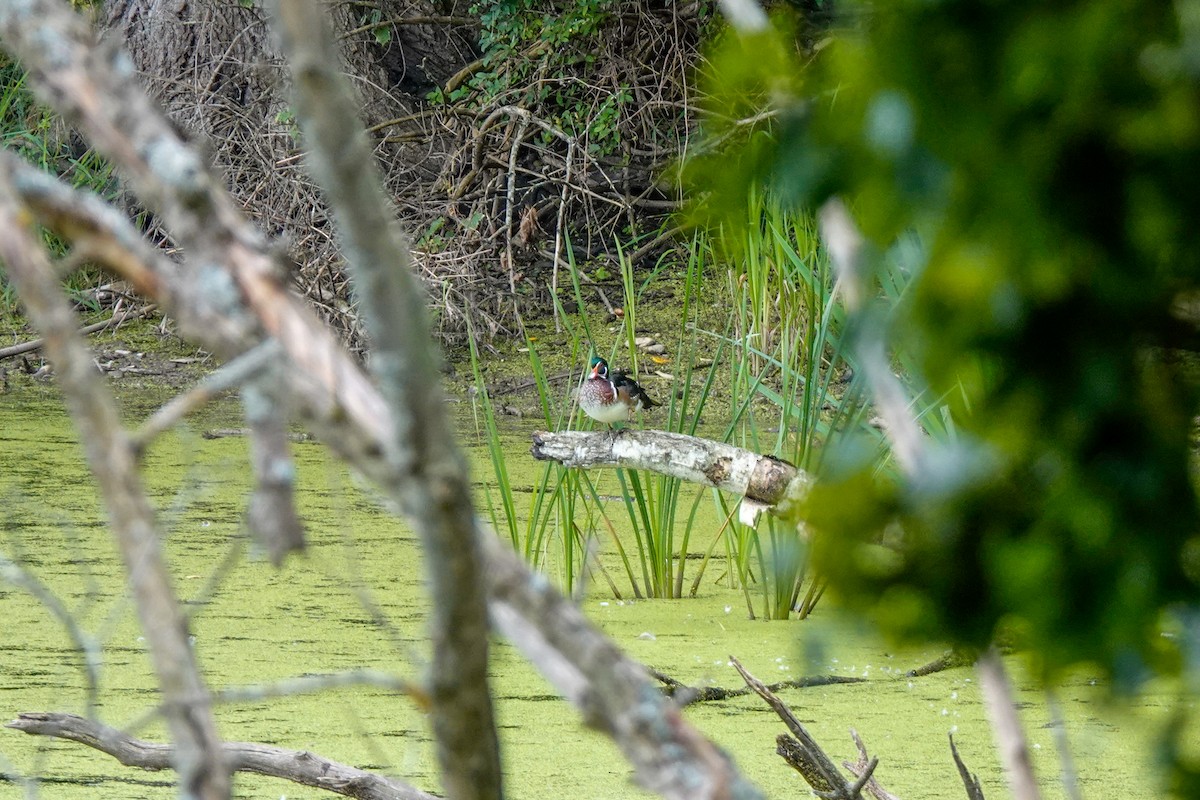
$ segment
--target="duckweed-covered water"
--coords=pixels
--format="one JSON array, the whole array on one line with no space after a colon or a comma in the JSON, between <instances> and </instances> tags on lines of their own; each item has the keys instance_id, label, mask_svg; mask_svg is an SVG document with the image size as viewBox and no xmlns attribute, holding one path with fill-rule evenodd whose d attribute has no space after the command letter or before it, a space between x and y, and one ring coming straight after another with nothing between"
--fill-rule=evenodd
<instances>
[{"instance_id":1,"label":"duckweed-covered water","mask_svg":"<svg viewBox=\"0 0 1200 800\"><path fill-rule=\"evenodd\" d=\"M245 439L203 439L201 429L240 423L231 404L156 443L146 458L146 483L158 506L177 590L190 609L196 650L212 688L285 687L290 679L361 669L419 679L428 658L420 555L412 534L317 444L297 445L301 512L308 526L309 553L276 570L244 544L239 523L249 487ZM688 684L736 687L741 683L726 661L731 653L766 682L822 674L868 678L864 683L786 690L781 694L836 759L855 758L848 730L855 727L882 762L876 774L890 790L905 798L960 798L965 796L948 752L948 731L991 799L1007 796L972 669L961 668L918 679L904 673L938 656L942 650L892 651L826 602L809 621L768 622L747 620L741 595L715 582L722 569L711 566L697 599L619 602L598 582L583 602L589 614L634 657ZM165 731L152 714L156 697L153 675L113 546L72 427L49 389L22 388L0 398L0 550L67 607L99 650L101 667L94 697L99 718L143 738L162 741ZM218 720L223 737L299 749L399 777L429 791L438 789L426 722L408 698L382 688L361 685L219 705ZM580 727L577 716L509 646L499 641L494 650L494 684L510 797L520 800L561 797L617 800L650 796L633 786L621 754L603 736ZM1113 705L1093 675L1083 669L1056 690L1084 797L1158 798L1151 741L1179 699L1172 686L1154 686L1133 704ZM89 692L81 662L64 629L29 591L0 582L0 720L33 710L87 712ZM176 794L169 774L131 770L86 747L0 730L0 797L89 798L169 798ZM773 798L807 797L806 785L773 753L781 723L756 696L690 706L686 717L733 754L739 766ZM1020 690L1021 712L1048 799L1064 796L1056 781L1059 754L1044 695L1024 682L1021 660L1009 659ZM309 798L329 795L274 779L239 774L237 797ZM530 485L540 467L516 454L509 462L518 484ZM527 452L528 430L513 430L512 454ZM491 474L483 451L473 451L478 481ZM715 532L717 520L699 526Z\"/></svg>"}]
</instances>

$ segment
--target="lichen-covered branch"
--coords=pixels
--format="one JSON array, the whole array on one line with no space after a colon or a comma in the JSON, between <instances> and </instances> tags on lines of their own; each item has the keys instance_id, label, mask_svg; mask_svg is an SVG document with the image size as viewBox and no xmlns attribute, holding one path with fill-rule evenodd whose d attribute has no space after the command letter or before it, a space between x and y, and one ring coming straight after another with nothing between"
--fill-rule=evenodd
<instances>
[{"instance_id":1,"label":"lichen-covered branch","mask_svg":"<svg viewBox=\"0 0 1200 800\"><path fill-rule=\"evenodd\" d=\"M372 346L371 365L392 420L390 436L379 440L395 478L389 487L420 535L430 581L433 658L429 675L433 725L444 790L452 800L498 800L502 795L499 750L487 672L488 634L485 588L466 461L456 447L443 401L437 353L426 318L424 291L413 272L411 255L384 193L371 151L357 118L353 91L338 66L338 55L322 9L316 2L274 0L269 6L291 72L297 115L310 150L308 165L324 189L335 215Z\"/></svg>"}]
</instances>

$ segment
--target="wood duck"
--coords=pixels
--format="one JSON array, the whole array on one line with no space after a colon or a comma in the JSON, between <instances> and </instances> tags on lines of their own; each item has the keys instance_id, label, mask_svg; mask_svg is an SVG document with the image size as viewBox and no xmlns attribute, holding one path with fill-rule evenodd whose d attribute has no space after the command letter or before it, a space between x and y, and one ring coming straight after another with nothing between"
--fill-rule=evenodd
<instances>
[{"instance_id":1,"label":"wood duck","mask_svg":"<svg viewBox=\"0 0 1200 800\"><path fill-rule=\"evenodd\" d=\"M650 399L643 388L634 380L621 371L610 372L607 362L603 358L593 357L590 363L590 376L583 383L579 391L579 405L586 414L596 420L610 425L627 419L634 410L651 408L659 404Z\"/></svg>"}]
</instances>

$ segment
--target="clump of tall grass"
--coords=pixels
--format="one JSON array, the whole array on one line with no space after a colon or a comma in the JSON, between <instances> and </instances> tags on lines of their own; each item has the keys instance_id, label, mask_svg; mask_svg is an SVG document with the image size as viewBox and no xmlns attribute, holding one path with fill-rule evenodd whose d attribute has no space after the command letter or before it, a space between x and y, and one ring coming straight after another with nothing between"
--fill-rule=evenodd
<instances>
[{"instance_id":1,"label":"clump of tall grass","mask_svg":"<svg viewBox=\"0 0 1200 800\"><path fill-rule=\"evenodd\" d=\"M716 437L819 473L830 444L842 436L869 443L882 466L888 453L883 435L869 424L869 407L850 355L845 314L836 297L834 276L810 216L789 211L757 194L745 224L695 236L682 263L662 261L646 276L636 275L629 257L618 247L623 315L612 344L600 354L635 373L648 362L637 346L639 307L648 288L657 280L677 280L679 312L674 330L658 333L672 349L671 384L667 391L648 385L662 405L651 419L655 427L696 436L701 416L720 392L728 396L729 413ZM486 490L495 526L532 565L544 567L554 558L566 589L574 592L587 566L600 568L593 543L610 542L634 597L674 598L684 596L690 551L698 548L703 555L690 576L690 593L695 594L711 558L723 550L728 585L743 594L750 615L780 619L811 612L824 590L807 570L807 541L794 524L767 517L754 529L737 522L736 501L715 491L691 490L669 476L616 469L618 514L597 487L607 477L545 464L524 513L516 506L506 455L474 351L476 387L496 480ZM544 424L551 430L592 427L594 423L579 411L572 390L552 390L533 341L526 342ZM557 308L580 379L599 342L588 315L582 276L568 244L568 272L579 315ZM880 279L884 302L898 305L907 287L910 265L896 256ZM712 330L712 313L701 314L701 299L722 291L730 309L722 330ZM698 530L705 495L713 496L719 529ZM611 574L603 573L612 591L620 592Z\"/></svg>"},{"instance_id":2,"label":"clump of tall grass","mask_svg":"<svg viewBox=\"0 0 1200 800\"><path fill-rule=\"evenodd\" d=\"M486 438L494 479L485 486L485 498L494 525L531 564L545 569L553 558L565 590L574 591L586 567L600 569L611 590L620 596L616 581L601 566L592 543L610 542L633 597L680 597L683 592L688 551L700 501L698 491L683 514L684 487L678 479L620 469L615 471L620 512L613 516L610 502L597 486L607 477L547 463L532 489L528 510L518 508L509 472L508 457L479 364L478 351L472 350L480 431ZM620 324L610 346L598 354L636 374L643 357L637 346L639 307L646 290L666 275L681 281L681 309L678 326L668 333L676 360L673 384L677 389L658 394L661 408L655 410L654 427L694 434L717 375L715 364L697 375L697 321L706 265L698 249L683 267L663 261L647 276L636 275L630 257L618 247L622 295ZM551 389L534 341L525 342L542 412L541 420L550 430L589 429L596 424L579 410L573 394L578 382L565 392ZM558 317L567 337L570 360L583 380L584 366L598 350L599 334L586 313L571 316L560 305ZM586 310L582 273L567 246L568 271L577 306Z\"/></svg>"},{"instance_id":3,"label":"clump of tall grass","mask_svg":"<svg viewBox=\"0 0 1200 800\"><path fill-rule=\"evenodd\" d=\"M734 308L730 333L718 337L730 346L729 383L735 409L725 434L727 440L785 459L813 474L820 474L827 457L843 443L872 452L878 469L889 469L889 446L884 434L872 423L867 390L855 368L850 339L854 334L836 289L836 279L811 215L785 208L764 193L751 191L743 224L721 227L710 243L730 266L728 278ZM740 582L753 615L753 593L759 597L763 616L779 618L810 613L823 594L823 582L807 570L808 547L803 528L768 517L756 532L747 530L736 521L727 499L718 497L719 512L728 515L727 548L734 570L730 576ZM886 318L900 312L907 291L924 258L919 239L914 234L900 239L878 262L875 305ZM896 364L915 401L914 415L934 437L953 436L953 424L942 398L928 397L916 384L917 369L899 353Z\"/></svg>"},{"instance_id":4,"label":"clump of tall grass","mask_svg":"<svg viewBox=\"0 0 1200 800\"><path fill-rule=\"evenodd\" d=\"M825 444L834 436L866 429L864 397L856 383L844 338L846 317L835 295L835 281L830 263L819 242L813 218L807 214L789 211L766 195L753 191L746 206L748 215L742 224L719 228L711 244L729 265L728 284L734 308L730 333L721 338L731 347L728 377L734 410L725 434L726 439L753 450L783 458L808 471L818 471ZM768 518L754 532L734 520L726 499L718 497L719 511L730 516L727 551L736 570L731 575L741 586L752 614L751 584L755 584L763 617L782 619L797 611L807 614L820 596L819 583L801 595L807 572L807 542L795 525Z\"/></svg>"},{"instance_id":5,"label":"clump of tall grass","mask_svg":"<svg viewBox=\"0 0 1200 800\"><path fill-rule=\"evenodd\" d=\"M622 500L634 539L647 595L659 598L683 597L686 569L701 496L700 490L692 490L690 508L683 507L689 488L677 478L654 473L642 478L636 472L617 470ZM659 399L662 404L655 426L668 431L694 435L714 389L717 359L705 370L696 369L699 361L698 321L707 265L704 250L693 247L682 267L681 306L676 329L671 332L674 357L673 388ZM639 286L635 285L632 262L621 252L620 257L624 300L626 307L624 334L630 364L636 365L636 314L629 313L640 301L641 294L658 274L657 270Z\"/></svg>"}]
</instances>

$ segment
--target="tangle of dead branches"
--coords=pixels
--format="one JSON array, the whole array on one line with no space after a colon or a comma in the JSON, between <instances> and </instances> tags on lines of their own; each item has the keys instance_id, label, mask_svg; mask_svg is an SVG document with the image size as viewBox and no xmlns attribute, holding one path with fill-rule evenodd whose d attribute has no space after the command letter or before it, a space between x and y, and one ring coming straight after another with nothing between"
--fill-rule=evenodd
<instances>
[{"instance_id":1,"label":"tangle of dead branches","mask_svg":"<svg viewBox=\"0 0 1200 800\"><path fill-rule=\"evenodd\" d=\"M681 200L672 172L695 121L693 79L698 67L702 29L713 24L710 10L698 3L664 3L659 0L605 0L583 9L585 26L565 32L520 38L570 11L531 0L501 15L486 4L376 1L331 5L339 47L389 192L414 243L416 266L429 291L436 332L446 341L463 337L468 316L477 335L486 337L517 329L521 315L548 311L570 248L577 264L613 268L617 242L640 263L651 262L671 244L663 223ZM324 198L306 171L304 151L287 98L285 75L258 8L240 4L185 4L182 11L136 0L106 3L104 25L125 37L145 82L178 126L206 148L244 209L268 235L284 239L294 266L292 283L355 350L365 349L360 323ZM516 33L502 42L489 23Z\"/></svg>"}]
</instances>

